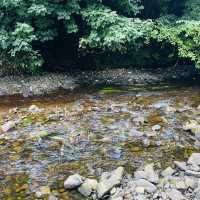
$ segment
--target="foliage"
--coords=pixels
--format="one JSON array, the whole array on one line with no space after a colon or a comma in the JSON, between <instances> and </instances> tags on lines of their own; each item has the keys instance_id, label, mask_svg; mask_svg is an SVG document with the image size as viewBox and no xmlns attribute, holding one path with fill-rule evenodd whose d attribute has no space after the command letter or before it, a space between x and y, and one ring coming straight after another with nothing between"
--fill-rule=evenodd
<instances>
[{"instance_id":1,"label":"foliage","mask_svg":"<svg viewBox=\"0 0 200 200\"><path fill-rule=\"evenodd\" d=\"M7 55L8 60L13 60L13 62L17 64L16 67L22 69L26 69L30 71L35 71L38 67L42 65L43 61L42 57L38 49L34 49L34 45L42 43L46 41L53 40L58 36L59 27L60 23L67 34L77 32L78 28L75 22L74 14L79 12L79 8L80 9L78 0L71 0L67 1L57 0L58 1L50 0L0 0L0 12L1 10L0 18L1 22L0 27L0 48L3 54Z\"/></svg>"},{"instance_id":2,"label":"foliage","mask_svg":"<svg viewBox=\"0 0 200 200\"><path fill-rule=\"evenodd\" d=\"M152 31L154 26L152 21L150 20L143 21L139 19L125 18L127 17L120 16L115 12L103 6L97 4L89 7L82 11L82 15L87 24L90 28L89 34L84 37L80 39L80 48L85 50L92 49L99 49L103 51L121 52L122 54L132 49L139 49L144 44L149 42L149 36Z\"/></svg>"},{"instance_id":3,"label":"foliage","mask_svg":"<svg viewBox=\"0 0 200 200\"><path fill-rule=\"evenodd\" d=\"M197 67L200 68L200 21L185 21L181 20L183 21L177 21L175 25L172 25L174 26L160 24L156 27L158 27L158 31L157 35L152 36L159 41L166 42L170 43L171 44L178 49L178 53L179 57L183 58L187 58L191 60L192 61L194 61Z\"/></svg>"},{"instance_id":4,"label":"foliage","mask_svg":"<svg viewBox=\"0 0 200 200\"><path fill-rule=\"evenodd\" d=\"M137 55L137 53L133 54L130 52L138 52L149 49L149 53L155 52L156 61L159 57L157 54L157 49L164 47L164 50L169 53L169 57L178 57L178 59L188 59L196 63L197 68L200 64L200 4L198 0L161 0L59 0L0 0L0 66L13 71L23 71L34 72L38 70L48 58L45 58L41 48L51 42L63 41L67 38L73 38L66 47L60 54L69 54L71 45L76 49L72 50L75 52L81 52L81 56L89 54L95 55L101 53L106 54ZM78 59L78 53L74 59Z\"/></svg>"}]
</instances>

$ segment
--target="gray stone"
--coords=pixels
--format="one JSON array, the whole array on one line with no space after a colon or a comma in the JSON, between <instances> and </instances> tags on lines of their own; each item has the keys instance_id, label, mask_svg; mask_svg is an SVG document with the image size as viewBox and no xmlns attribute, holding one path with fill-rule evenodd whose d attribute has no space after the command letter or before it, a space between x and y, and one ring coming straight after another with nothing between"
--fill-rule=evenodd
<instances>
[{"instance_id":1,"label":"gray stone","mask_svg":"<svg viewBox=\"0 0 200 200\"><path fill-rule=\"evenodd\" d=\"M104 173L102 176L100 181L97 185L97 192L98 198L101 198L107 193L114 187L120 185L121 181L123 177L124 172L124 168L122 167L118 167L117 169L110 173Z\"/></svg>"},{"instance_id":2,"label":"gray stone","mask_svg":"<svg viewBox=\"0 0 200 200\"><path fill-rule=\"evenodd\" d=\"M155 192L157 189L157 187L155 185L148 181L144 179L137 179L139 180L135 180L134 183L136 186L136 187L140 187L144 188L145 191L149 193Z\"/></svg>"},{"instance_id":3,"label":"gray stone","mask_svg":"<svg viewBox=\"0 0 200 200\"><path fill-rule=\"evenodd\" d=\"M67 189L74 189L80 186L83 182L83 176L82 178L79 174L75 174L70 176L65 180L64 185L64 187Z\"/></svg>"},{"instance_id":4,"label":"gray stone","mask_svg":"<svg viewBox=\"0 0 200 200\"><path fill-rule=\"evenodd\" d=\"M93 179L86 179L81 185L78 189L78 190L83 196L88 197L90 196L92 192L96 190L97 186L97 180Z\"/></svg>"},{"instance_id":5,"label":"gray stone","mask_svg":"<svg viewBox=\"0 0 200 200\"><path fill-rule=\"evenodd\" d=\"M186 175L193 176L199 178L200 178L200 172L198 172L190 170L186 170L185 173Z\"/></svg>"},{"instance_id":6,"label":"gray stone","mask_svg":"<svg viewBox=\"0 0 200 200\"><path fill-rule=\"evenodd\" d=\"M195 165L200 165L200 153L194 153L189 157L188 162L188 164Z\"/></svg>"},{"instance_id":7,"label":"gray stone","mask_svg":"<svg viewBox=\"0 0 200 200\"><path fill-rule=\"evenodd\" d=\"M153 131L158 131L162 128L161 127L158 123L158 125L154 125L152 128Z\"/></svg>"},{"instance_id":8,"label":"gray stone","mask_svg":"<svg viewBox=\"0 0 200 200\"><path fill-rule=\"evenodd\" d=\"M185 171L188 169L185 162L174 161L175 166L180 169L180 170Z\"/></svg>"},{"instance_id":9,"label":"gray stone","mask_svg":"<svg viewBox=\"0 0 200 200\"><path fill-rule=\"evenodd\" d=\"M186 186L189 188L189 187L193 189L197 188L198 184L197 179L196 179L193 177L186 176L184 177Z\"/></svg>"},{"instance_id":10,"label":"gray stone","mask_svg":"<svg viewBox=\"0 0 200 200\"><path fill-rule=\"evenodd\" d=\"M167 190L166 193L168 197L172 200L185 200L186 199L182 194L181 192L175 189L169 189L171 190Z\"/></svg>"},{"instance_id":11,"label":"gray stone","mask_svg":"<svg viewBox=\"0 0 200 200\"><path fill-rule=\"evenodd\" d=\"M170 167L168 167L163 171L162 170L161 174L163 177L167 177L172 176L175 172L175 170Z\"/></svg>"},{"instance_id":12,"label":"gray stone","mask_svg":"<svg viewBox=\"0 0 200 200\"><path fill-rule=\"evenodd\" d=\"M158 174L156 174L153 168L153 164L149 164L145 166L144 171L137 171L134 173L134 177L138 179L145 179L153 183L158 183L159 179Z\"/></svg>"}]
</instances>

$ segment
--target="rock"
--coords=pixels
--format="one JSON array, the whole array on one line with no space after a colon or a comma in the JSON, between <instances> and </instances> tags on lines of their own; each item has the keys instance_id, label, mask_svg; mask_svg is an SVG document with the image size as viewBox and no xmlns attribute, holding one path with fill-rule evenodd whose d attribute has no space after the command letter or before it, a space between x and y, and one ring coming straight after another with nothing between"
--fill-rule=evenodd
<instances>
[{"instance_id":1,"label":"rock","mask_svg":"<svg viewBox=\"0 0 200 200\"><path fill-rule=\"evenodd\" d=\"M177 179L175 183L176 189L181 190L186 190L187 189L187 185L185 183L184 178L183 180L181 179Z\"/></svg>"},{"instance_id":2,"label":"rock","mask_svg":"<svg viewBox=\"0 0 200 200\"><path fill-rule=\"evenodd\" d=\"M82 178L79 174L75 174L70 176L65 180L64 185L65 189L74 189L80 186L83 182L83 176Z\"/></svg>"},{"instance_id":3,"label":"rock","mask_svg":"<svg viewBox=\"0 0 200 200\"><path fill-rule=\"evenodd\" d=\"M197 121L193 120L190 120L183 125L183 130L188 131L190 131L198 126L198 125Z\"/></svg>"},{"instance_id":4,"label":"rock","mask_svg":"<svg viewBox=\"0 0 200 200\"><path fill-rule=\"evenodd\" d=\"M97 192L98 198L101 198L107 193L114 187L120 185L121 181L123 177L124 172L124 168L122 167L118 167L118 168L110 173L104 173L102 174L100 182L97 185Z\"/></svg>"},{"instance_id":5,"label":"rock","mask_svg":"<svg viewBox=\"0 0 200 200\"><path fill-rule=\"evenodd\" d=\"M49 200L58 200L58 198L51 194L48 199Z\"/></svg>"},{"instance_id":6,"label":"rock","mask_svg":"<svg viewBox=\"0 0 200 200\"><path fill-rule=\"evenodd\" d=\"M175 166L180 169L180 170L185 171L188 169L185 162L174 161Z\"/></svg>"},{"instance_id":7,"label":"rock","mask_svg":"<svg viewBox=\"0 0 200 200\"><path fill-rule=\"evenodd\" d=\"M161 128L161 126L159 125L154 125L152 128L153 131L159 131Z\"/></svg>"},{"instance_id":8,"label":"rock","mask_svg":"<svg viewBox=\"0 0 200 200\"><path fill-rule=\"evenodd\" d=\"M31 105L28 110L30 112L34 113L41 112L41 109L35 105Z\"/></svg>"},{"instance_id":9,"label":"rock","mask_svg":"<svg viewBox=\"0 0 200 200\"><path fill-rule=\"evenodd\" d=\"M193 165L200 165L200 153L193 153L189 158L187 163Z\"/></svg>"},{"instance_id":10,"label":"rock","mask_svg":"<svg viewBox=\"0 0 200 200\"><path fill-rule=\"evenodd\" d=\"M171 190L167 190L166 193L168 197L172 200L186 200L186 199L182 194L181 192L175 189L169 189Z\"/></svg>"},{"instance_id":11,"label":"rock","mask_svg":"<svg viewBox=\"0 0 200 200\"><path fill-rule=\"evenodd\" d=\"M1 130L4 132L7 132L12 129L16 126L16 122L14 121L9 121L7 122L1 126Z\"/></svg>"},{"instance_id":12,"label":"rock","mask_svg":"<svg viewBox=\"0 0 200 200\"><path fill-rule=\"evenodd\" d=\"M167 177L172 176L175 172L175 170L170 167L168 167L163 171L162 170L161 174L163 177Z\"/></svg>"},{"instance_id":13,"label":"rock","mask_svg":"<svg viewBox=\"0 0 200 200\"><path fill-rule=\"evenodd\" d=\"M185 173L186 175L193 176L199 178L200 178L200 172L193 171L189 170L186 170Z\"/></svg>"},{"instance_id":14,"label":"rock","mask_svg":"<svg viewBox=\"0 0 200 200\"><path fill-rule=\"evenodd\" d=\"M38 191L35 192L35 196L38 198L43 198L49 196L51 193L50 188L47 186L43 186L41 187L40 187Z\"/></svg>"},{"instance_id":15,"label":"rock","mask_svg":"<svg viewBox=\"0 0 200 200\"><path fill-rule=\"evenodd\" d=\"M189 170L199 172L200 171L200 167L198 165L194 164L192 165L188 165Z\"/></svg>"},{"instance_id":16,"label":"rock","mask_svg":"<svg viewBox=\"0 0 200 200\"><path fill-rule=\"evenodd\" d=\"M123 197L112 197L108 200L123 200Z\"/></svg>"},{"instance_id":17,"label":"rock","mask_svg":"<svg viewBox=\"0 0 200 200\"><path fill-rule=\"evenodd\" d=\"M141 187L136 187L135 189L136 193L143 194L144 194L145 190L145 188Z\"/></svg>"},{"instance_id":18,"label":"rock","mask_svg":"<svg viewBox=\"0 0 200 200\"><path fill-rule=\"evenodd\" d=\"M189 188L189 187L193 189L197 188L198 184L197 180L195 178L186 176L184 177L186 186Z\"/></svg>"},{"instance_id":19,"label":"rock","mask_svg":"<svg viewBox=\"0 0 200 200\"><path fill-rule=\"evenodd\" d=\"M145 191L149 193L155 192L157 189L157 187L155 185L148 181L144 179L139 179L132 182L137 186L135 187L140 187L144 188Z\"/></svg>"},{"instance_id":20,"label":"rock","mask_svg":"<svg viewBox=\"0 0 200 200\"><path fill-rule=\"evenodd\" d=\"M153 168L153 164L149 164L145 166L144 171L137 171L134 173L134 177L138 179L145 179L153 183L158 183L159 179L158 174L156 174Z\"/></svg>"},{"instance_id":21,"label":"rock","mask_svg":"<svg viewBox=\"0 0 200 200\"><path fill-rule=\"evenodd\" d=\"M90 196L92 192L96 190L97 186L97 180L93 179L86 179L82 185L81 183L81 185L78 189L78 190L83 196L88 197Z\"/></svg>"},{"instance_id":22,"label":"rock","mask_svg":"<svg viewBox=\"0 0 200 200\"><path fill-rule=\"evenodd\" d=\"M167 113L173 112L171 113L176 112L176 108L169 106L167 106L165 110L166 110Z\"/></svg>"}]
</instances>

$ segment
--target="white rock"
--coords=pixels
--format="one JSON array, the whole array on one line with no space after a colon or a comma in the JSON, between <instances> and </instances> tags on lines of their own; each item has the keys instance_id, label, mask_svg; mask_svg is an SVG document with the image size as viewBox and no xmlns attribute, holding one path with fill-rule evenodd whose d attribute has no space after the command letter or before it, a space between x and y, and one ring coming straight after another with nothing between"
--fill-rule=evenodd
<instances>
[{"instance_id":1,"label":"white rock","mask_svg":"<svg viewBox=\"0 0 200 200\"><path fill-rule=\"evenodd\" d=\"M97 185L97 192L98 198L101 198L114 187L120 185L121 181L123 177L124 172L124 168L122 167L118 167L118 168L110 173L103 173L99 183Z\"/></svg>"},{"instance_id":2,"label":"white rock","mask_svg":"<svg viewBox=\"0 0 200 200\"><path fill-rule=\"evenodd\" d=\"M88 197L90 196L92 192L96 190L97 186L97 180L93 179L86 179L81 185L78 189L78 190L83 196Z\"/></svg>"},{"instance_id":3,"label":"white rock","mask_svg":"<svg viewBox=\"0 0 200 200\"><path fill-rule=\"evenodd\" d=\"M17 123L13 121L9 121L7 122L1 126L1 130L4 132L6 132L10 130L15 127L16 124Z\"/></svg>"},{"instance_id":4,"label":"white rock","mask_svg":"<svg viewBox=\"0 0 200 200\"><path fill-rule=\"evenodd\" d=\"M187 167L185 162L174 161L175 166L180 169L180 170L185 171L189 168Z\"/></svg>"},{"instance_id":5,"label":"white rock","mask_svg":"<svg viewBox=\"0 0 200 200\"><path fill-rule=\"evenodd\" d=\"M146 192L151 193L156 191L157 189L157 187L155 185L148 181L144 179L137 179L139 180L135 180L134 183L136 186L137 187L143 187Z\"/></svg>"},{"instance_id":6,"label":"white rock","mask_svg":"<svg viewBox=\"0 0 200 200\"><path fill-rule=\"evenodd\" d=\"M172 200L185 200L186 199L182 194L181 192L175 189L169 189L171 190L167 190L166 193L168 197Z\"/></svg>"},{"instance_id":7,"label":"white rock","mask_svg":"<svg viewBox=\"0 0 200 200\"><path fill-rule=\"evenodd\" d=\"M145 190L143 187L136 187L135 189L136 193L143 194L144 194Z\"/></svg>"},{"instance_id":8,"label":"white rock","mask_svg":"<svg viewBox=\"0 0 200 200\"><path fill-rule=\"evenodd\" d=\"M152 128L153 131L159 131L161 128L161 126L159 125L154 125Z\"/></svg>"},{"instance_id":9,"label":"white rock","mask_svg":"<svg viewBox=\"0 0 200 200\"><path fill-rule=\"evenodd\" d=\"M34 113L41 112L41 109L35 105L31 105L28 110L30 112Z\"/></svg>"},{"instance_id":10,"label":"white rock","mask_svg":"<svg viewBox=\"0 0 200 200\"><path fill-rule=\"evenodd\" d=\"M82 178L79 174L75 174L70 176L65 180L64 185L64 187L67 189L74 189L80 186L83 182L83 176Z\"/></svg>"},{"instance_id":11,"label":"white rock","mask_svg":"<svg viewBox=\"0 0 200 200\"><path fill-rule=\"evenodd\" d=\"M158 183L159 179L158 174L156 174L153 168L153 164L149 164L145 166L144 171L137 171L134 173L134 177L138 179L145 179L153 183Z\"/></svg>"},{"instance_id":12,"label":"white rock","mask_svg":"<svg viewBox=\"0 0 200 200\"><path fill-rule=\"evenodd\" d=\"M189 188L189 187L193 189L197 188L198 184L197 179L196 179L193 177L186 176L184 177L186 186Z\"/></svg>"},{"instance_id":13,"label":"white rock","mask_svg":"<svg viewBox=\"0 0 200 200\"><path fill-rule=\"evenodd\" d=\"M200 153L194 153L189 157L188 162L188 164L195 165L200 165Z\"/></svg>"},{"instance_id":14,"label":"white rock","mask_svg":"<svg viewBox=\"0 0 200 200\"><path fill-rule=\"evenodd\" d=\"M167 177L172 176L175 172L175 170L170 167L168 167L163 171L162 170L161 174L163 177Z\"/></svg>"}]
</instances>

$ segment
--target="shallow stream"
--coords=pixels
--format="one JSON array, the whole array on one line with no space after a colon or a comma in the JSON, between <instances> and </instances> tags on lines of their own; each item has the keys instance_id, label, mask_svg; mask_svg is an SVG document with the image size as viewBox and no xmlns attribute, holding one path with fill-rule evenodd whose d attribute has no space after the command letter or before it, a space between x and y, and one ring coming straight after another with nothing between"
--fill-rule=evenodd
<instances>
[{"instance_id":1,"label":"shallow stream","mask_svg":"<svg viewBox=\"0 0 200 200\"><path fill-rule=\"evenodd\" d=\"M12 200L21 199L36 199L35 192L40 186L49 186L52 193L60 199L67 200L76 200L85 199L74 191L70 192L64 191L63 182L68 175L76 173L89 177L97 177L104 171L109 171L119 166L124 166L127 173L133 174L134 170L138 167L147 163L155 162L156 168L161 169L173 164L173 160L186 160L194 151L198 151L194 146L193 136L189 132L183 131L182 125L189 119L200 119L200 109L197 109L200 104L200 87L193 85L161 84L159 85L146 86L140 85L129 87L112 87L102 86L75 90L72 92L60 91L44 97L23 98L18 96L6 97L1 97L0 104L0 124L2 125L9 121L18 121L17 125L11 130L5 133L0 133L0 199ZM29 112L30 105L35 105L41 109L39 112Z\"/></svg>"}]
</instances>

